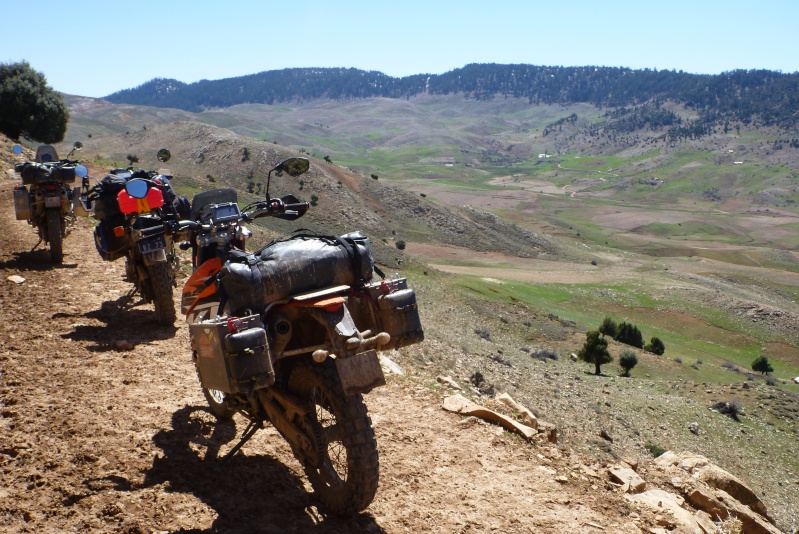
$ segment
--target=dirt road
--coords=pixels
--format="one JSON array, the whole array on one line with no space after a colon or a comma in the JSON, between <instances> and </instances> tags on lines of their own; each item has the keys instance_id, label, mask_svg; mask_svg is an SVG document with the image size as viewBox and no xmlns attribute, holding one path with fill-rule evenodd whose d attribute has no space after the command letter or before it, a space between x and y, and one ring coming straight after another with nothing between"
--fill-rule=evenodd
<instances>
[{"instance_id":1,"label":"dirt road","mask_svg":"<svg viewBox=\"0 0 799 534\"><path fill-rule=\"evenodd\" d=\"M656 522L651 515L635 513L601 474L603 467L557 445L533 445L487 424L441 411L441 395L406 376L390 375L388 386L365 396L377 433L381 470L380 488L369 510L350 519L329 517L316 507L311 490L285 442L270 427L258 433L240 454L224 462L217 457L232 447L245 425L240 418L234 424L218 425L206 410L190 357L185 323L163 328L152 320L152 309L126 297L131 285L123 280L124 262L103 263L93 247L90 220L82 220L64 243L64 265L50 265L46 249L31 250L36 240L32 228L14 218L11 191L15 182L7 175L0 175L0 434L0 531L11 533L115 532L134 533L167 532L535 532L539 533L610 532L647 532ZM117 350L122 340L133 346L132 350ZM7 280L12 274L26 279L21 284Z\"/></svg>"}]
</instances>

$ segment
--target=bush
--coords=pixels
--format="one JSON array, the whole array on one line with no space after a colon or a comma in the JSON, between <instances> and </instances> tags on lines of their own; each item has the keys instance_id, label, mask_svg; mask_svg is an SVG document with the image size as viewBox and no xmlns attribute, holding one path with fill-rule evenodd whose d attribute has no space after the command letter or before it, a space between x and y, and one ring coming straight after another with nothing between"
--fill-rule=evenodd
<instances>
[{"instance_id":1,"label":"bush","mask_svg":"<svg viewBox=\"0 0 799 534\"><path fill-rule=\"evenodd\" d=\"M406 248L406 244L404 240L400 240L396 241L395 245L398 250L403 250Z\"/></svg>"},{"instance_id":2,"label":"bush","mask_svg":"<svg viewBox=\"0 0 799 534\"><path fill-rule=\"evenodd\" d=\"M766 375L774 370L766 356L760 356L753 362L751 368L756 372Z\"/></svg>"},{"instance_id":3,"label":"bush","mask_svg":"<svg viewBox=\"0 0 799 534\"><path fill-rule=\"evenodd\" d=\"M476 328L474 331L475 335L476 334L480 337L485 340L490 341L490 332L488 328Z\"/></svg>"},{"instance_id":4,"label":"bush","mask_svg":"<svg viewBox=\"0 0 799 534\"><path fill-rule=\"evenodd\" d=\"M618 332L618 326L616 322L610 317L605 317L601 324L599 328L599 332L606 336L608 336L615 339Z\"/></svg>"},{"instance_id":5,"label":"bush","mask_svg":"<svg viewBox=\"0 0 799 534\"><path fill-rule=\"evenodd\" d=\"M64 138L69 118L69 113L61 95L49 86L44 75L32 69L25 61L11 64L0 64L0 131L11 139L16 140L23 136L29 139L48 144L59 142Z\"/></svg>"},{"instance_id":6,"label":"bush","mask_svg":"<svg viewBox=\"0 0 799 534\"><path fill-rule=\"evenodd\" d=\"M651 444L645 444L645 449L651 453L653 457L658 457L665 453L666 451L667 450L657 445L649 443Z\"/></svg>"},{"instance_id":7,"label":"bush","mask_svg":"<svg viewBox=\"0 0 799 534\"><path fill-rule=\"evenodd\" d=\"M638 362L638 359L636 353L628 349L626 349L621 352L619 360L620 365L624 371L624 375L622 376L629 377L630 375L630 370L636 366Z\"/></svg>"},{"instance_id":8,"label":"bush","mask_svg":"<svg viewBox=\"0 0 799 534\"><path fill-rule=\"evenodd\" d=\"M634 324L623 322L619 325L617 335L613 338L618 342L642 349L644 345L642 335L639 329Z\"/></svg>"},{"instance_id":9,"label":"bush","mask_svg":"<svg viewBox=\"0 0 799 534\"><path fill-rule=\"evenodd\" d=\"M711 408L715 410L724 415L726 415L737 421L740 421L739 415L743 415L743 409L737 402L733 401L721 401L711 406Z\"/></svg>"},{"instance_id":10,"label":"bush","mask_svg":"<svg viewBox=\"0 0 799 534\"><path fill-rule=\"evenodd\" d=\"M653 353L657 355L663 355L665 351L665 345L660 339L656 337L652 337L649 344L646 345L645 350L648 352Z\"/></svg>"}]
</instances>

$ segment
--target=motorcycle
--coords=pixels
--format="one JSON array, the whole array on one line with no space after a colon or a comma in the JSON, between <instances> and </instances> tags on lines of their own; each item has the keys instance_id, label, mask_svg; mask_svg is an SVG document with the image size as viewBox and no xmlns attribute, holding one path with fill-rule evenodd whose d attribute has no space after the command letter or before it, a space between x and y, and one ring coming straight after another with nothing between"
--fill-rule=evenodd
<instances>
[{"instance_id":1,"label":"motorcycle","mask_svg":"<svg viewBox=\"0 0 799 534\"><path fill-rule=\"evenodd\" d=\"M188 322L192 356L203 392L212 413L222 421L240 412L250 423L226 457L236 454L263 425L270 422L290 445L321 503L332 513L347 514L361 511L370 505L378 487L379 467L376 438L362 395L386 383L376 351L402 347L424 340L414 291L398 276L372 282L373 272L383 276L372 259L368 238L357 232L338 237L298 233L250 253L244 247L252 232L244 225L264 216L293 221L303 216L310 206L291 195L270 199L268 186L273 172L297 177L308 171L310 163L306 158L289 158L267 171L266 199L239 208L235 189L214 189L193 196L189 219L178 222L178 228L187 230L188 240L180 244L181 250L191 250L193 273L182 289L181 310ZM132 181L127 185L129 194L140 199L148 193Z\"/></svg>"},{"instance_id":2,"label":"motorcycle","mask_svg":"<svg viewBox=\"0 0 799 534\"><path fill-rule=\"evenodd\" d=\"M156 319L160 324L171 325L177 320L173 297L173 288L177 287L175 274L179 266L179 261L174 248L177 221L188 214L188 199L177 196L171 185L171 177L151 170L112 169L99 183L90 188L88 179L84 179L80 198L86 214L91 214L100 221L94 230L95 244L99 254L105 261L114 261L125 256L125 267L126 279L134 284L129 296L139 293L145 303L153 303ZM159 161L166 162L172 157L168 149L161 149L156 156Z\"/></svg>"},{"instance_id":3,"label":"motorcycle","mask_svg":"<svg viewBox=\"0 0 799 534\"><path fill-rule=\"evenodd\" d=\"M15 164L15 172L21 176L22 184L14 186L13 194L16 220L25 220L37 230L39 240L31 250L35 250L43 240L49 245L50 260L59 265L63 260L63 239L70 233L73 221L73 191L70 185L79 177L88 177L88 168L69 158L75 151L82 149L82 143L76 142L65 159L59 159L55 148L50 145L41 145L37 150L35 161ZM12 150L17 155L22 154L22 148L16 144Z\"/></svg>"}]
</instances>

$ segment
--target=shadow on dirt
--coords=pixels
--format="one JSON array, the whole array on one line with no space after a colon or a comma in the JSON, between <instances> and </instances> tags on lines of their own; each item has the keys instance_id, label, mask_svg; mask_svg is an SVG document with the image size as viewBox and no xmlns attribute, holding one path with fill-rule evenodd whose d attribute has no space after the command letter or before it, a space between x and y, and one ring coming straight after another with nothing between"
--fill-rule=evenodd
<instances>
[{"instance_id":1,"label":"shadow on dirt","mask_svg":"<svg viewBox=\"0 0 799 534\"><path fill-rule=\"evenodd\" d=\"M110 349L114 343L124 340L133 345L173 338L177 331L177 327L170 325L161 325L156 322L153 310L146 307L140 308L131 307L138 305L126 295L113 300L103 302L99 309L77 316L96 320L105 324L97 325L76 325L73 332L61 335L63 338L75 341L87 341L95 343L86 347L90 352L105 351Z\"/></svg>"},{"instance_id":2,"label":"shadow on dirt","mask_svg":"<svg viewBox=\"0 0 799 534\"><path fill-rule=\"evenodd\" d=\"M6 269L20 272L39 271L47 271L53 269L73 269L77 267L77 263L68 262L68 257L65 257L65 263L57 264L51 261L49 252L46 248L23 252L13 252L14 258L0 262L0 269ZM64 256L70 256L66 252Z\"/></svg>"},{"instance_id":3,"label":"shadow on dirt","mask_svg":"<svg viewBox=\"0 0 799 534\"><path fill-rule=\"evenodd\" d=\"M171 492L190 493L212 508L218 516L211 527L205 531L197 529L179 531L196 533L203 532L307 532L328 533L359 532L380 533L384 532L369 514L363 513L347 519L321 515L315 507L312 495L307 493L300 478L274 457L241 453L229 458L221 458L237 441L235 421L218 422L206 409L188 405L173 414L171 430L163 430L153 436L153 443L163 451L163 456L154 460L152 468L145 472L144 488L162 484Z\"/></svg>"}]
</instances>

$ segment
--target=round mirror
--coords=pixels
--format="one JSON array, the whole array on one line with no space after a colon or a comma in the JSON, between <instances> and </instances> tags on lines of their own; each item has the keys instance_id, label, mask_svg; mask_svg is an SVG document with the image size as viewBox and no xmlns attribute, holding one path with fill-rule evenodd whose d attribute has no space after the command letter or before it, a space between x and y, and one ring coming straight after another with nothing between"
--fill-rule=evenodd
<instances>
[{"instance_id":1,"label":"round mirror","mask_svg":"<svg viewBox=\"0 0 799 534\"><path fill-rule=\"evenodd\" d=\"M285 172L293 177L300 176L309 170L310 164L309 160L306 158L290 158L280 163L275 169L279 172Z\"/></svg>"},{"instance_id":2,"label":"round mirror","mask_svg":"<svg viewBox=\"0 0 799 534\"><path fill-rule=\"evenodd\" d=\"M77 177L83 178L87 176L88 176L88 169L85 165L80 164L75 167L75 173Z\"/></svg>"},{"instance_id":3,"label":"round mirror","mask_svg":"<svg viewBox=\"0 0 799 534\"><path fill-rule=\"evenodd\" d=\"M22 149L21 146L18 145L14 145L12 149L13 153L18 155L22 153Z\"/></svg>"},{"instance_id":4,"label":"round mirror","mask_svg":"<svg viewBox=\"0 0 799 534\"><path fill-rule=\"evenodd\" d=\"M157 159L162 162L166 162L171 158L171 154L169 150L165 148L161 148L157 153Z\"/></svg>"},{"instance_id":5,"label":"round mirror","mask_svg":"<svg viewBox=\"0 0 799 534\"><path fill-rule=\"evenodd\" d=\"M79 141L78 141L74 143L73 148L73 149L77 151L82 149L83 147L83 143Z\"/></svg>"},{"instance_id":6,"label":"round mirror","mask_svg":"<svg viewBox=\"0 0 799 534\"><path fill-rule=\"evenodd\" d=\"M134 198L143 198L146 196L149 189L149 184L145 181L141 179L134 179L126 182L125 189L127 194Z\"/></svg>"}]
</instances>

